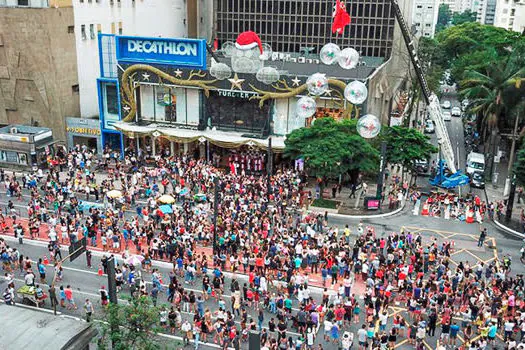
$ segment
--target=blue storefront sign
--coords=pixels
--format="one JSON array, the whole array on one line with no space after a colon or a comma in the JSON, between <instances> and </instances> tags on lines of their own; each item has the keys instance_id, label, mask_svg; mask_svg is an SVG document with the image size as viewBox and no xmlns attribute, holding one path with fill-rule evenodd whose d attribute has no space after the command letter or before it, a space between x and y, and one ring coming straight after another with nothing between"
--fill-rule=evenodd
<instances>
[{"instance_id":1,"label":"blue storefront sign","mask_svg":"<svg viewBox=\"0 0 525 350\"><path fill-rule=\"evenodd\" d=\"M204 39L166 38L155 38L124 36L116 36L116 57L118 61L133 63L142 63L170 65L200 69L206 69L206 43Z\"/></svg>"}]
</instances>

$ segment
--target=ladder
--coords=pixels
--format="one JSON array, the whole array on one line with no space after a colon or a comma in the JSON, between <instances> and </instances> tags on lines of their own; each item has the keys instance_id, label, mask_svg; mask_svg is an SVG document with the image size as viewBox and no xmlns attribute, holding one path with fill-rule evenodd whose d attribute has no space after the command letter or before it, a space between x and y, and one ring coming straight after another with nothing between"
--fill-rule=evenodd
<instances>
[{"instance_id":1,"label":"ladder","mask_svg":"<svg viewBox=\"0 0 525 350\"><path fill-rule=\"evenodd\" d=\"M420 60L417 55L417 51L411 38L409 29L403 16L397 0L390 0L396 18L399 24L406 46L425 100L430 117L436 126L436 134L441 150L443 158L452 173L455 174L457 171L454 154L447 130L443 120L441 108L437 96L433 93L430 90L422 69Z\"/></svg>"}]
</instances>

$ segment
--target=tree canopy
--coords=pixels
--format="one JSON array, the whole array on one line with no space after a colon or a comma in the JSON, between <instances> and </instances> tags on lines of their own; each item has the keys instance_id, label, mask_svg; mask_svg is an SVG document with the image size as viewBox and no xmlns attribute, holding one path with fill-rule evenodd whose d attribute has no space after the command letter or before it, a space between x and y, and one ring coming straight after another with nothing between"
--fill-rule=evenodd
<instances>
[{"instance_id":1,"label":"tree canopy","mask_svg":"<svg viewBox=\"0 0 525 350\"><path fill-rule=\"evenodd\" d=\"M298 129L288 135L286 141L285 156L293 159L304 158L305 166L310 175L318 177L335 177L356 170L367 172L377 173L379 164L379 153L380 141L386 141L388 145L387 152L387 161L392 164L399 164L413 171L413 162L418 159L428 159L431 153L437 152L436 148L429 142L429 138L417 130L400 126L388 127L383 125L383 130L379 137L370 141L359 136L356 130L357 119L352 119L339 122L331 118L320 118L311 127Z\"/></svg>"},{"instance_id":2,"label":"tree canopy","mask_svg":"<svg viewBox=\"0 0 525 350\"><path fill-rule=\"evenodd\" d=\"M139 349L149 350L158 349L159 345L156 341L154 335L158 333L159 329L158 323L159 319L159 308L153 306L151 300L146 296L142 296L137 298L131 298L129 304L109 304L105 312L105 324L101 324L101 337L99 340L99 348L106 348L109 343L113 344L112 348L116 350Z\"/></svg>"},{"instance_id":3,"label":"tree canopy","mask_svg":"<svg viewBox=\"0 0 525 350\"><path fill-rule=\"evenodd\" d=\"M366 140L357 134L355 119L338 122L332 118L318 118L311 127L297 129L291 132L286 138L284 155L291 159L303 158L309 174L321 178L332 178L356 170L363 172L372 172L377 171L379 160L379 152Z\"/></svg>"},{"instance_id":4,"label":"tree canopy","mask_svg":"<svg viewBox=\"0 0 525 350\"><path fill-rule=\"evenodd\" d=\"M476 22L477 18L477 13L470 10L467 10L461 13L457 12L452 15L452 24L455 25L459 25L465 23L472 22Z\"/></svg>"},{"instance_id":5,"label":"tree canopy","mask_svg":"<svg viewBox=\"0 0 525 350\"><path fill-rule=\"evenodd\" d=\"M430 138L416 129L396 126L386 128L381 137L381 139L387 143L387 161L392 164L397 164L401 165L412 172L415 170L414 163L415 160L429 159L432 153L436 153L438 150L429 142Z\"/></svg>"},{"instance_id":6,"label":"tree canopy","mask_svg":"<svg viewBox=\"0 0 525 350\"><path fill-rule=\"evenodd\" d=\"M448 4L440 4L438 10L438 17L436 27L436 32L437 32L441 31L446 28L451 20L451 12Z\"/></svg>"}]
</instances>

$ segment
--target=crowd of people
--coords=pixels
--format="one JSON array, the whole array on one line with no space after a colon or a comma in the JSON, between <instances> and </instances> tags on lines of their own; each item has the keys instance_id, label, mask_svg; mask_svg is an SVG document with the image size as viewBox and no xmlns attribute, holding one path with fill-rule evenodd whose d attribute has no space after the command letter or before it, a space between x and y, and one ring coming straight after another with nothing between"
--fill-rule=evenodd
<instances>
[{"instance_id":1,"label":"crowd of people","mask_svg":"<svg viewBox=\"0 0 525 350\"><path fill-rule=\"evenodd\" d=\"M147 295L156 303L160 293L165 293L170 307L161 309L160 320L169 332L180 330L198 346L199 342L215 342L225 347L247 339L249 330L261 330L261 342L266 349L313 349L319 329L326 341L348 348L355 339L359 349L389 349L404 338L417 349L424 349L426 337L434 336L439 326L439 346L482 350L495 343L497 334L501 334L509 349L523 348L521 341L525 332L524 276L510 277L510 264L497 261L455 264L450 258L454 248L452 242L426 241L419 233L399 232L378 236L373 228L360 224L356 228L328 226L327 216L301 211L301 201L307 180L305 174L283 167L276 170L268 184L266 176L256 176L220 169L205 161L186 157L159 157L152 167L143 167L131 153L122 162L116 157L105 157L98 166L89 150L78 148L68 153L47 172L19 175L0 172L0 177L11 200L23 201L21 193L24 188L30 192L27 210L32 229L31 237L48 239L51 258L58 259L61 244L69 244L86 236L90 246L100 247L109 254L128 256L135 253L142 257L140 267L119 263L116 276L118 289L128 288L132 296ZM165 281L152 264L155 259L173 262L173 270ZM6 270L18 261L13 251L3 243L1 257ZM311 281L318 278L324 290L321 301L312 296ZM0 216L5 228L9 230L8 220L18 221L16 210ZM151 274L153 288L147 289L140 270ZM202 293L188 292L184 286L202 283ZM214 299L218 306L216 310L205 309L204 300ZM193 322L183 321L183 312L194 313ZM406 306L406 313L392 312L392 306ZM290 328L301 335L295 339L286 335ZM246 284L234 277L245 273L248 277ZM227 272L234 276L229 286L224 277ZM165 195L173 196L173 203L166 205ZM223 296L231 292L229 308ZM109 198L108 193L116 189L121 192ZM271 312L271 320L266 320L264 310ZM104 176L98 176L98 167L104 168ZM257 317L250 316L248 310L255 310ZM96 204L86 205L93 196ZM409 189L398 186L399 193ZM359 329L350 334L350 326ZM209 247L214 247L212 256Z\"/></svg>"}]
</instances>

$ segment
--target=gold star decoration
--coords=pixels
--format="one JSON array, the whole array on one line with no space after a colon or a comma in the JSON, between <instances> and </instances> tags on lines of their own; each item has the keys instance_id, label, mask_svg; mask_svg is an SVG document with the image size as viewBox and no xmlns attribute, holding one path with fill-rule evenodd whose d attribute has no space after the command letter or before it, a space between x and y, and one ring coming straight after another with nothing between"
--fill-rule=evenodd
<instances>
[{"instance_id":1,"label":"gold star decoration","mask_svg":"<svg viewBox=\"0 0 525 350\"><path fill-rule=\"evenodd\" d=\"M293 80L292 78L293 86L299 86L299 85L301 81L302 80L298 79L297 75Z\"/></svg>"},{"instance_id":2,"label":"gold star decoration","mask_svg":"<svg viewBox=\"0 0 525 350\"><path fill-rule=\"evenodd\" d=\"M150 75L146 72L141 74L143 75L142 76L145 81L149 81Z\"/></svg>"},{"instance_id":3,"label":"gold star decoration","mask_svg":"<svg viewBox=\"0 0 525 350\"><path fill-rule=\"evenodd\" d=\"M174 71L174 73L177 78L181 78L183 72L179 69L178 69Z\"/></svg>"},{"instance_id":4,"label":"gold star decoration","mask_svg":"<svg viewBox=\"0 0 525 350\"><path fill-rule=\"evenodd\" d=\"M326 97L327 96L331 96L331 94L333 90L329 89L328 88L325 92Z\"/></svg>"},{"instance_id":5,"label":"gold star decoration","mask_svg":"<svg viewBox=\"0 0 525 350\"><path fill-rule=\"evenodd\" d=\"M244 79L239 79L237 73L235 73L234 78L232 78L228 79L232 85L231 88L231 90L235 90L235 88L238 88L240 90L242 90L242 83L246 80Z\"/></svg>"}]
</instances>

